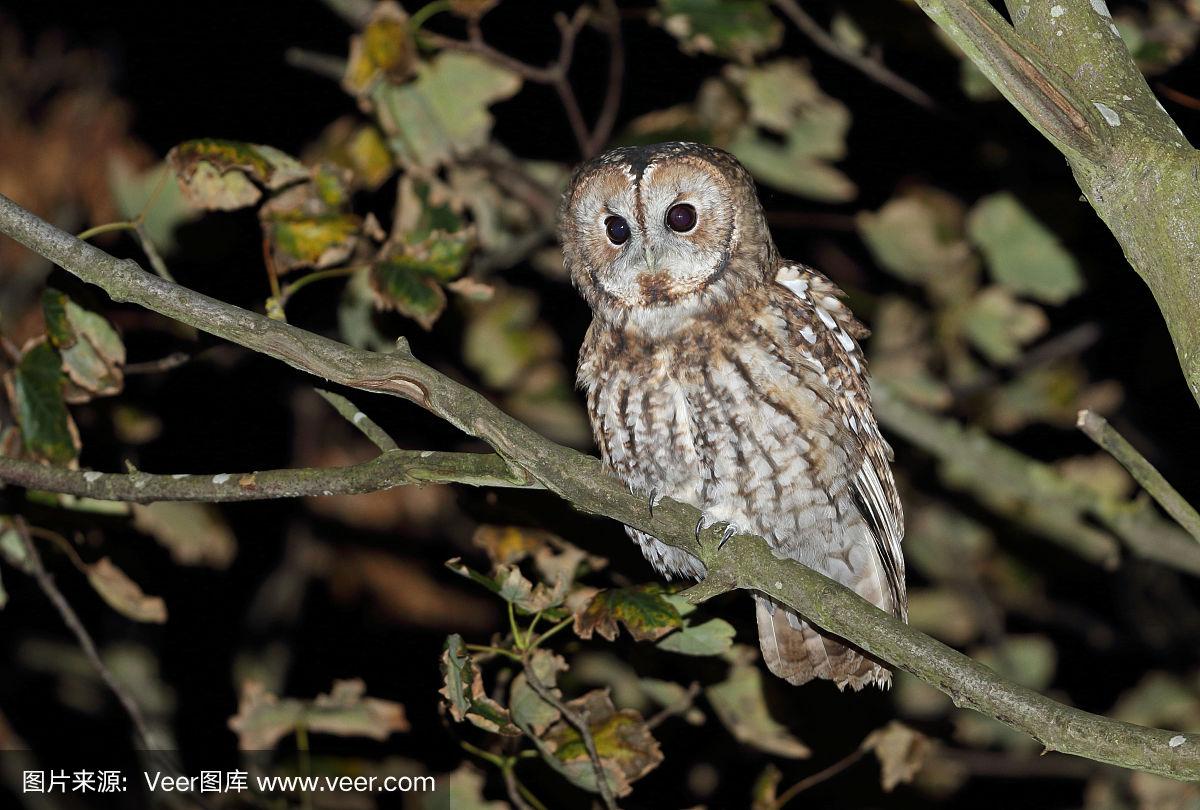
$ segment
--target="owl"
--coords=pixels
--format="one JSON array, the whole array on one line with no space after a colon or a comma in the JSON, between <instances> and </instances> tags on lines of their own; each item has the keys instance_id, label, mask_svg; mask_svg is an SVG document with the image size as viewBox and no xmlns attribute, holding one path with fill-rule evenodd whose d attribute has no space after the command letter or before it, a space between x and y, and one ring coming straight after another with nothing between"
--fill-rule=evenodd
<instances>
[{"instance_id":1,"label":"owl","mask_svg":"<svg viewBox=\"0 0 1200 810\"><path fill-rule=\"evenodd\" d=\"M579 357L578 380L586 392L590 420L605 465L632 489L652 499L668 496L699 508L708 524L720 522L764 537L778 556L797 560L840 582L885 611L906 621L902 509L890 468L891 450L880 434L872 411L865 360L857 341L867 333L841 300L843 293L819 271L778 256L750 175L729 153L691 142L617 148L581 166L566 189L560 212L560 239L569 276L594 313ZM765 594L754 595L760 648L770 671L795 685L823 677L843 688L890 684L890 671L838 638L823 633ZM647 559L666 577L703 578L706 569L696 557L629 528Z\"/></svg>"}]
</instances>

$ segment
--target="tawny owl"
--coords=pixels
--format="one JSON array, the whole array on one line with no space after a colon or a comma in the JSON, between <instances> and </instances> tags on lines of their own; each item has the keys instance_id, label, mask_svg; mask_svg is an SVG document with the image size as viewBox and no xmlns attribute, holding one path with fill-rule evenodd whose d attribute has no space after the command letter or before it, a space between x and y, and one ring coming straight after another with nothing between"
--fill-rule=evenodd
<instances>
[{"instance_id":1,"label":"tawny owl","mask_svg":"<svg viewBox=\"0 0 1200 810\"><path fill-rule=\"evenodd\" d=\"M901 506L889 465L890 453L872 414L865 361L856 340L867 333L840 300L841 291L820 272L778 256L749 173L728 153L694 143L670 143L614 150L580 167L566 192L561 211L560 235L566 267L594 314L579 360L579 377L603 460L632 489L653 497L669 496L700 508L709 522L724 522L765 537L779 555L801 561L835 579L886 611L906 619ZM890 684L890 671L839 640L821 633L761 593L755 596L760 646L770 671L794 684L825 677L841 687ZM703 577L705 568L697 558L631 529L646 558L665 576Z\"/></svg>"}]
</instances>

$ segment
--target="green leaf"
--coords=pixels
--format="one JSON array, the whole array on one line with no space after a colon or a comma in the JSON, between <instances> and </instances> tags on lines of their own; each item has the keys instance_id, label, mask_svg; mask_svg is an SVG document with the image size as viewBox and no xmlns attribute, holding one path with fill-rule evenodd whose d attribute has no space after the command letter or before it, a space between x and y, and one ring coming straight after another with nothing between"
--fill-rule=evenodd
<instances>
[{"instance_id":1,"label":"green leaf","mask_svg":"<svg viewBox=\"0 0 1200 810\"><path fill-rule=\"evenodd\" d=\"M35 457L59 465L67 464L76 458L79 447L78 438L64 400L64 390L67 380L62 368L62 360L49 343L41 341L26 350L9 378L17 423L20 427L22 440L26 452Z\"/></svg>"},{"instance_id":2,"label":"green leaf","mask_svg":"<svg viewBox=\"0 0 1200 810\"><path fill-rule=\"evenodd\" d=\"M955 197L933 189L925 189L918 193L911 193L889 200L878 212L860 212L857 217L859 232L876 260L882 267L903 280L916 283L929 283L941 275L974 267L975 260L963 234L962 207Z\"/></svg>"},{"instance_id":3,"label":"green leaf","mask_svg":"<svg viewBox=\"0 0 1200 810\"><path fill-rule=\"evenodd\" d=\"M1016 295L1027 295L1045 303L1060 304L1083 290L1083 281L1074 258L1064 249L1056 236L1029 213L1012 194L1001 192L981 199L973 208L968 218L968 233L983 253L990 273L994 280Z\"/></svg>"},{"instance_id":4,"label":"green leaf","mask_svg":"<svg viewBox=\"0 0 1200 810\"><path fill-rule=\"evenodd\" d=\"M849 109L839 101L823 93L803 63L796 60L780 59L760 67L746 68L730 66L725 72L728 81L738 88L748 108L749 122L735 132L727 148L759 179L769 184L802 196L835 202L851 200L856 194L855 184L825 161L841 159L847 154L845 140L851 119ZM758 127L774 132L774 137L766 137Z\"/></svg>"},{"instance_id":5,"label":"green leaf","mask_svg":"<svg viewBox=\"0 0 1200 810\"><path fill-rule=\"evenodd\" d=\"M510 711L514 722L524 731L534 737L541 737L549 727L560 719L561 714L559 710L540 696L530 685L524 672L520 672L514 677L510 693ZM568 665L562 657L543 649L535 649L531 655L530 665L539 683L547 688L556 698L562 695L555 685L558 673L567 671Z\"/></svg>"},{"instance_id":6,"label":"green leaf","mask_svg":"<svg viewBox=\"0 0 1200 810\"><path fill-rule=\"evenodd\" d=\"M435 279L425 272L424 267L418 262L411 261L407 256L380 260L372 265L370 275L371 286L377 306L384 309L393 309L417 321L424 329L429 330L444 311L447 301L445 293Z\"/></svg>"},{"instance_id":7,"label":"green leaf","mask_svg":"<svg viewBox=\"0 0 1200 810\"><path fill-rule=\"evenodd\" d=\"M656 640L682 625L682 619L673 605L663 597L663 587L654 583L602 591L595 596L584 610L576 615L574 625L575 632L583 639L590 639L596 631L604 638L610 641L614 640L619 632L618 623L623 624L632 637L639 641Z\"/></svg>"},{"instance_id":8,"label":"green leaf","mask_svg":"<svg viewBox=\"0 0 1200 810\"><path fill-rule=\"evenodd\" d=\"M385 82L379 83L370 95L378 111L380 123L394 153L402 163L429 169L478 150L487 143L494 120L488 109L491 104L514 95L523 83L519 77L474 54L444 51L429 61L420 63L415 81L401 85Z\"/></svg>"},{"instance_id":9,"label":"green leaf","mask_svg":"<svg viewBox=\"0 0 1200 810\"><path fill-rule=\"evenodd\" d=\"M120 217L130 222L141 215L142 227L150 242L163 254L168 254L176 248L175 231L178 226L195 218L198 212L186 200L178 183L171 181L172 170L165 161L140 171L118 150L109 159L107 176L109 188Z\"/></svg>"},{"instance_id":10,"label":"green leaf","mask_svg":"<svg viewBox=\"0 0 1200 810\"><path fill-rule=\"evenodd\" d=\"M455 634L448 637L441 659L444 686L438 691L445 699L452 717L459 722L467 721L484 730L506 736L521 736L521 731L512 721L509 711L488 696L484 689L481 673L475 660L467 651L460 635Z\"/></svg>"},{"instance_id":11,"label":"green leaf","mask_svg":"<svg viewBox=\"0 0 1200 810\"><path fill-rule=\"evenodd\" d=\"M446 775L439 775L436 779L437 789L433 791L410 794L415 800L415 806L423 810L510 810L510 805L502 801L489 801L484 798L483 791L486 780L484 775L471 765L465 763L456 770Z\"/></svg>"},{"instance_id":12,"label":"green leaf","mask_svg":"<svg viewBox=\"0 0 1200 810\"><path fill-rule=\"evenodd\" d=\"M908 592L909 625L950 645L961 646L973 641L981 633L980 618L975 604L963 591L947 587L934 588L912 588Z\"/></svg>"},{"instance_id":13,"label":"green leaf","mask_svg":"<svg viewBox=\"0 0 1200 810\"><path fill-rule=\"evenodd\" d=\"M783 35L783 25L772 13L766 0L659 0L658 5L663 27L679 40L681 49L686 53L706 53L747 63L779 46Z\"/></svg>"},{"instance_id":14,"label":"green leaf","mask_svg":"<svg viewBox=\"0 0 1200 810\"><path fill-rule=\"evenodd\" d=\"M532 292L500 286L491 301L471 307L471 317L463 336L463 355L468 365L481 376L485 385L491 388L505 390L517 386L527 375L527 371L538 363L559 357L562 348L554 330L538 319L538 299Z\"/></svg>"},{"instance_id":15,"label":"green leaf","mask_svg":"<svg viewBox=\"0 0 1200 810\"><path fill-rule=\"evenodd\" d=\"M977 295L964 315L964 326L967 336L973 345L991 361L1000 364L1010 364L1019 359L1023 346L1045 333L1049 326L1049 321L1042 309L1036 305L1019 302L1004 288L992 286Z\"/></svg>"},{"instance_id":16,"label":"green leaf","mask_svg":"<svg viewBox=\"0 0 1200 810\"><path fill-rule=\"evenodd\" d=\"M270 750L283 738L302 726L308 732L386 740L392 733L407 731L409 726L402 706L395 702L366 697L364 681L357 679L335 681L330 693L318 695L312 702L290 698L281 699L271 694L257 681L246 681L243 686L238 713L229 720L229 728L238 734L239 748L244 751Z\"/></svg>"},{"instance_id":17,"label":"green leaf","mask_svg":"<svg viewBox=\"0 0 1200 810\"><path fill-rule=\"evenodd\" d=\"M273 191L309 178L309 171L295 159L279 150L269 146L219 139L199 139L178 144L168 153L167 161L175 173L184 196L193 205L204 209L231 210L252 205L262 197L259 185Z\"/></svg>"},{"instance_id":18,"label":"green leaf","mask_svg":"<svg viewBox=\"0 0 1200 810\"><path fill-rule=\"evenodd\" d=\"M606 690L594 690L576 699L568 702L567 706L586 719L605 776L614 794L619 797L627 796L632 790L631 784L658 766L663 760L661 749L641 715L630 709L616 710ZM581 736L575 727L561 719L545 733L544 737L537 741L545 759L577 786L594 793L599 793L595 768Z\"/></svg>"},{"instance_id":19,"label":"green leaf","mask_svg":"<svg viewBox=\"0 0 1200 810\"><path fill-rule=\"evenodd\" d=\"M808 758L811 754L810 749L771 717L765 699L761 671L752 663L746 663L754 657L748 653L731 666L726 680L706 688L705 693L717 716L736 739L748 746L773 755L795 759Z\"/></svg>"},{"instance_id":20,"label":"green leaf","mask_svg":"<svg viewBox=\"0 0 1200 810\"><path fill-rule=\"evenodd\" d=\"M64 391L69 402L83 402L98 396L110 396L119 393L123 385L123 369L126 359L126 351L119 335L104 317L80 307L59 291L47 287L43 294L43 308L49 341L59 352L64 370L73 385Z\"/></svg>"},{"instance_id":21,"label":"green leaf","mask_svg":"<svg viewBox=\"0 0 1200 810\"><path fill-rule=\"evenodd\" d=\"M736 632L733 626L722 619L716 618L698 625L688 625L678 632L668 635L657 642L657 646L667 651L694 656L708 656L719 655L731 649Z\"/></svg>"},{"instance_id":22,"label":"green leaf","mask_svg":"<svg viewBox=\"0 0 1200 810\"><path fill-rule=\"evenodd\" d=\"M126 617L141 622L164 624L167 619L167 611L164 601L159 597L146 596L139 586L105 556L96 562L85 567L85 571L90 584L109 606Z\"/></svg>"}]
</instances>

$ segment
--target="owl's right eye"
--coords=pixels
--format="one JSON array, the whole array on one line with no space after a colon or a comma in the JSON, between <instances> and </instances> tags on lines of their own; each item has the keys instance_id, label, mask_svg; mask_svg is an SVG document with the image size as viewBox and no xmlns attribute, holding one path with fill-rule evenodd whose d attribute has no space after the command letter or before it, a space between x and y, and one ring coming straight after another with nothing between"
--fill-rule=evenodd
<instances>
[{"instance_id":1,"label":"owl's right eye","mask_svg":"<svg viewBox=\"0 0 1200 810\"><path fill-rule=\"evenodd\" d=\"M608 238L612 244L617 245L624 244L628 239L630 235L630 229L628 224L624 218L615 215L608 217L605 221L605 227Z\"/></svg>"}]
</instances>

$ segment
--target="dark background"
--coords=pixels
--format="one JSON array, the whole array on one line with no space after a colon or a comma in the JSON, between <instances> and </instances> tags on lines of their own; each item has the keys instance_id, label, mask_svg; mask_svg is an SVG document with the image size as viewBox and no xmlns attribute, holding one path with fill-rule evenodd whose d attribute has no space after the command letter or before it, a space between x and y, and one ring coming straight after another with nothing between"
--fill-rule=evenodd
<instances>
[{"instance_id":1,"label":"dark background","mask_svg":"<svg viewBox=\"0 0 1200 810\"><path fill-rule=\"evenodd\" d=\"M888 64L939 100L940 112L921 110L822 53L791 28L782 52L808 57L823 88L849 105L855 115L844 170L861 188L859 200L843 206L823 205L763 191L783 254L818 264L833 248L848 260L826 269L838 282L880 289L897 286L875 270L848 217L880 206L905 182L923 180L968 199L1009 188L1055 230L1087 275L1087 292L1053 314L1055 333L1089 320L1102 325L1101 338L1084 356L1093 379L1114 377L1125 387L1125 402L1113 421L1192 502L1200 501L1200 424L1154 301L1074 185L1064 160L1004 102L973 104L957 90L957 62L932 42L926 19L897 3L846 3L874 41L884 42ZM437 659L446 631L385 621L365 603L337 599L320 583L296 593L293 621L248 621L263 582L278 566L301 504L279 502L222 507L241 543L237 562L226 572L175 566L160 548L112 526L109 539L126 571L166 597L172 620L163 627L135 626L106 610L93 593L61 576L62 585L95 635L106 641L133 639L157 651L163 680L176 691L175 727L185 772L238 766L235 738L223 722L238 706L231 666L239 652L282 641L293 651L285 693L304 696L326 691L332 678L363 676L372 694L404 702L415 730L378 745L321 738L326 750L410 757L439 772L461 760L455 733L436 713ZM111 65L111 86L134 110L133 134L160 156L183 139L211 136L265 143L299 154L329 120L354 111L353 101L332 82L285 65L283 55L290 45L342 55L350 30L319 2L54 2L5 3L2 13L22 30L30 49L48 32L58 32L70 46L102 50ZM293 396L311 382L266 358L238 350L218 350L212 363L195 363L162 377L133 377L123 397L160 416L162 436L139 451L138 466L149 471L221 472L288 466L299 441ZM1059 639L1059 686L1085 708L1102 711L1143 673L1146 642L1127 606L1161 590L1165 607L1155 618L1172 626L1167 646L1155 645L1156 666L1195 667L1198 632L1190 610L1168 610L1176 594L1194 606L1196 584L1134 562L1108 574L1044 546L1044 541L1014 533L1010 541L1021 554L1052 570L1060 594L1090 594L1089 607L1117 633L1104 661L1066 635ZM0 708L47 766L76 745L94 746L131 764L124 717L112 703L98 716L64 707L52 677L6 666L0 681ZM763 760L742 750L712 722L697 730L676 721L658 729L667 762L638 785L629 806L686 806L702 800L687 788L691 766L708 762L721 773L720 792L704 799L710 807L742 806ZM266 294L256 222L252 213L213 216L184 230L171 266L181 283L245 306L258 307ZM841 757L890 716L890 701L880 694L840 695L825 682L791 692L777 683L770 686L778 715L816 750L810 762L784 763L785 785ZM682 55L670 35L638 18L642 4L626 3L627 74L621 121L688 99L723 62ZM464 512L480 520L546 525L586 548L607 554L635 582L653 575L614 523L578 517L546 495L455 491ZM515 99L495 105L497 138L519 156L573 161L574 142L552 90L529 84ZM527 62L544 64L558 49L550 2L506 2L485 21L489 40ZM1062 806L1079 804L1080 782L1021 778L975 779L949 803L961 807ZM468 550L436 532L412 537L357 531L316 517L310 528L335 545L405 550L438 578L440 561ZM6 578L13 606L0 614L0 657L10 662L23 639L67 636L31 582ZM872 764L861 764L800 798L808 807L922 807L929 801L913 791L882 795ZM536 288L572 362L589 315L572 290L519 267L508 274L512 282ZM398 401L366 400L368 412L412 447L471 447L425 413ZM607 65L603 37L584 34L572 76L589 120L599 107ZM1081 434L1034 427L1011 440L1034 457L1050 459L1091 449ZM112 404L100 402L76 415L85 434L84 465L115 470L125 455L121 447L86 432ZM451 314L429 336L402 325L418 354L452 368L457 327ZM292 321L311 328L332 329L330 297L313 287L288 310ZM130 344L130 360L161 357L179 340L166 333L141 332ZM1193 58L1160 79L1180 91L1200 93ZM723 608L740 631L750 632L748 600L730 598ZM900 446L900 462L915 479L932 478L928 462ZM1167 104L1186 134L1200 124L1200 113ZM547 788L545 801L569 802L580 794ZM834 3L804 4L824 20ZM637 646L623 642L618 652L637 661ZM137 258L125 241L109 249ZM386 191L379 193L378 211L390 209ZM59 271L54 282L78 291ZM432 28L458 33L440 18ZM689 678L686 660L673 675Z\"/></svg>"}]
</instances>

